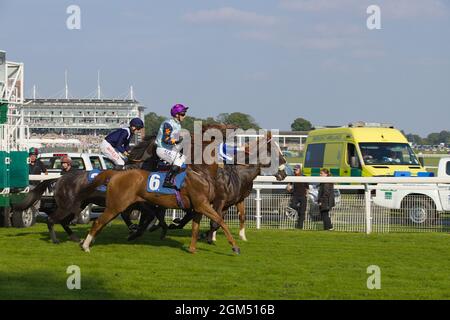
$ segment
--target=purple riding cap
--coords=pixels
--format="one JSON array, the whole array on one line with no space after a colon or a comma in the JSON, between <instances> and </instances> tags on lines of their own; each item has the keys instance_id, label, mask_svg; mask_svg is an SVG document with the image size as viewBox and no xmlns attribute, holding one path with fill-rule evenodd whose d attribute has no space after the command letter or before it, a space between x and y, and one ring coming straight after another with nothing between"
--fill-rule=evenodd
<instances>
[{"instance_id":1,"label":"purple riding cap","mask_svg":"<svg viewBox=\"0 0 450 320\"><path fill-rule=\"evenodd\" d=\"M178 114L181 113L185 113L188 109L190 107L185 107L184 105L180 104L175 104L171 109L171 113L172 117L174 117Z\"/></svg>"}]
</instances>

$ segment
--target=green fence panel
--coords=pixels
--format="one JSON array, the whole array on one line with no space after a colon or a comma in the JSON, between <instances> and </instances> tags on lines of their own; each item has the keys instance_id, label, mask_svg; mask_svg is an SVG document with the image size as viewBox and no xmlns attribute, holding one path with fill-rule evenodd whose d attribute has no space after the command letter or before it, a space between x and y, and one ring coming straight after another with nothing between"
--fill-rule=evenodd
<instances>
[{"instance_id":1,"label":"green fence panel","mask_svg":"<svg viewBox=\"0 0 450 320\"><path fill-rule=\"evenodd\" d=\"M8 188L10 186L9 184L10 174L9 169L10 171L9 158L9 154L5 151L0 151L0 189Z\"/></svg>"},{"instance_id":2,"label":"green fence panel","mask_svg":"<svg viewBox=\"0 0 450 320\"><path fill-rule=\"evenodd\" d=\"M0 207L9 207L10 205L10 201L9 201L10 199L8 195L0 195Z\"/></svg>"},{"instance_id":3,"label":"green fence panel","mask_svg":"<svg viewBox=\"0 0 450 320\"><path fill-rule=\"evenodd\" d=\"M3 103L0 103L0 124L4 124L7 123L7 119L8 105Z\"/></svg>"},{"instance_id":4,"label":"green fence panel","mask_svg":"<svg viewBox=\"0 0 450 320\"><path fill-rule=\"evenodd\" d=\"M28 151L11 151L10 154L11 163L10 166L10 188L26 188L29 184L29 179L28 170L29 172L28 163Z\"/></svg>"}]
</instances>

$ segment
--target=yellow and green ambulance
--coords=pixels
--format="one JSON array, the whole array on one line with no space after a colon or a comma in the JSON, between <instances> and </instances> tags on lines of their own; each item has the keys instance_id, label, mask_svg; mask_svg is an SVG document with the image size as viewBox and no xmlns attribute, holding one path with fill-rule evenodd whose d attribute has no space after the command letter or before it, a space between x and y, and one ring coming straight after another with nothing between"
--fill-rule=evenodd
<instances>
[{"instance_id":1,"label":"yellow and green ambulance","mask_svg":"<svg viewBox=\"0 0 450 320\"><path fill-rule=\"evenodd\" d=\"M316 129L310 132L306 141L303 164L303 174L309 176L318 176L321 168L328 168L333 176L418 176L426 172L403 134L392 126L374 123L356 122L344 127Z\"/></svg>"}]
</instances>

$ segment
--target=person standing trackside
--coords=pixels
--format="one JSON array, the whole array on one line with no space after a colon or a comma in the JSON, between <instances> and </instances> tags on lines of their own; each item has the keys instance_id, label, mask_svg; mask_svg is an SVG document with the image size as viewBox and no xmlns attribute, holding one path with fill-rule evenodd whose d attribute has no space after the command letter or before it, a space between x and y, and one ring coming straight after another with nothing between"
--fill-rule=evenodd
<instances>
[{"instance_id":1,"label":"person standing trackside","mask_svg":"<svg viewBox=\"0 0 450 320\"><path fill-rule=\"evenodd\" d=\"M318 200L319 207L321 215L324 225L324 230L330 231L334 230L329 213L331 209L335 206L334 189L334 183L321 183L319 187ZM319 172L321 177L329 177L330 173L328 169L323 169Z\"/></svg>"},{"instance_id":2,"label":"person standing trackside","mask_svg":"<svg viewBox=\"0 0 450 320\"><path fill-rule=\"evenodd\" d=\"M309 183L289 183L287 187L288 192L292 193L292 198L290 203L290 207L296 210L298 214L296 224L296 228L303 229L307 204L307 195L309 187ZM302 176L301 166L297 164L294 168L294 176Z\"/></svg>"}]
</instances>

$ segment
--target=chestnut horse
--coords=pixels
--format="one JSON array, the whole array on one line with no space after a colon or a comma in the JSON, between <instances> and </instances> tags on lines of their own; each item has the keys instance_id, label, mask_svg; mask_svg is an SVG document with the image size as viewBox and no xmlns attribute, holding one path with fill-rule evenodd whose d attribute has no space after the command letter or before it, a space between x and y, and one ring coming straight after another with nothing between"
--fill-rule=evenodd
<instances>
[{"instance_id":1,"label":"chestnut horse","mask_svg":"<svg viewBox=\"0 0 450 320\"><path fill-rule=\"evenodd\" d=\"M188 165L186 172L186 176L184 185L180 191L180 197L183 204L182 208L175 195L169 195L147 192L147 187L149 172L142 170L132 170L121 172L116 172L109 170L99 174L85 191L89 193L99 186L107 184L107 189L106 208L104 212L94 223L85 240L80 243L83 250L88 252L92 241L104 227L108 223L131 204L135 202L143 201L147 201L155 205L167 208L171 208L191 209L195 212L192 225L192 239L188 250L193 253L196 251L196 244L198 237L199 223L203 214L219 225L223 229L228 241L232 247L233 252L239 254L240 250L236 243L223 219L211 205L216 197L215 190L215 181L217 174L218 165L215 163L209 165L205 164L195 165ZM258 145L264 145L270 149L272 139L270 132L261 143L258 138ZM271 163L265 158L262 162ZM254 155L258 156L255 151Z\"/></svg>"}]
</instances>

